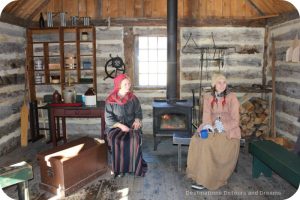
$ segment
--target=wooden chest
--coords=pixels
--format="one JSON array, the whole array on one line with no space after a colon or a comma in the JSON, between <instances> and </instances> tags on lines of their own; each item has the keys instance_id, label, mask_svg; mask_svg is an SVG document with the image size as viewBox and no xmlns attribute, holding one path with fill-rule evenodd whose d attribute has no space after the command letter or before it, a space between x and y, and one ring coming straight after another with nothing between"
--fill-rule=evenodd
<instances>
[{"instance_id":1,"label":"wooden chest","mask_svg":"<svg viewBox=\"0 0 300 200\"><path fill-rule=\"evenodd\" d=\"M68 143L43 152L38 153L37 157L39 166L40 166L41 180L40 187L50 192L60 196L67 196L107 171L107 147L103 140L100 140L87 137L83 137Z\"/></svg>"}]
</instances>

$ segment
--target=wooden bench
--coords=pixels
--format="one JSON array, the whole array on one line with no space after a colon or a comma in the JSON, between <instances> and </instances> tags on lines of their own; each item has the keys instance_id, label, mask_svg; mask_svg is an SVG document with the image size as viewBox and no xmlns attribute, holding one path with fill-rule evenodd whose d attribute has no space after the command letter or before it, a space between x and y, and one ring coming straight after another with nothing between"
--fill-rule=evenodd
<instances>
[{"instance_id":1,"label":"wooden bench","mask_svg":"<svg viewBox=\"0 0 300 200\"><path fill-rule=\"evenodd\" d=\"M29 195L28 180L32 179L33 177L32 166L27 163L25 161L18 163L11 165L7 167L0 167L0 188L4 188L15 184L18 184L18 196L20 200L28 200L30 199Z\"/></svg>"},{"instance_id":2,"label":"wooden bench","mask_svg":"<svg viewBox=\"0 0 300 200\"><path fill-rule=\"evenodd\" d=\"M249 144L249 151L253 156L252 177L255 178L259 177L262 172L266 177L272 177L272 171L276 172L277 174L297 188L300 182L300 157L292 152L290 152L283 147L271 141L264 140L266 141L254 141Z\"/></svg>"},{"instance_id":3,"label":"wooden bench","mask_svg":"<svg viewBox=\"0 0 300 200\"><path fill-rule=\"evenodd\" d=\"M178 132L174 132L173 135L173 144L177 144L178 146L178 171L181 171L181 146L184 145L189 145L192 135L188 133Z\"/></svg>"}]
</instances>

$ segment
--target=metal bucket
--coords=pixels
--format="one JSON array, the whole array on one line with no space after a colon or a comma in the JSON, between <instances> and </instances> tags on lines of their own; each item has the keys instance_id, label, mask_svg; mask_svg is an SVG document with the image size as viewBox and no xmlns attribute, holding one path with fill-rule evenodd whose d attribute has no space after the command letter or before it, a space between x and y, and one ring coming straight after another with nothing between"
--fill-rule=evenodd
<instances>
[{"instance_id":1,"label":"metal bucket","mask_svg":"<svg viewBox=\"0 0 300 200\"><path fill-rule=\"evenodd\" d=\"M73 26L77 26L78 16L71 16L71 25Z\"/></svg>"},{"instance_id":2,"label":"metal bucket","mask_svg":"<svg viewBox=\"0 0 300 200\"><path fill-rule=\"evenodd\" d=\"M52 12L47 12L47 27L53 27L53 16Z\"/></svg>"},{"instance_id":3,"label":"metal bucket","mask_svg":"<svg viewBox=\"0 0 300 200\"><path fill-rule=\"evenodd\" d=\"M90 17L83 17L83 25L85 26L89 26L90 24Z\"/></svg>"},{"instance_id":4,"label":"metal bucket","mask_svg":"<svg viewBox=\"0 0 300 200\"><path fill-rule=\"evenodd\" d=\"M76 92L74 87L70 86L68 87L66 87L63 92L64 102L67 103L75 103L76 101Z\"/></svg>"},{"instance_id":5,"label":"metal bucket","mask_svg":"<svg viewBox=\"0 0 300 200\"><path fill-rule=\"evenodd\" d=\"M67 26L66 25L66 14L63 12L61 12L60 15L60 25L63 27Z\"/></svg>"}]
</instances>

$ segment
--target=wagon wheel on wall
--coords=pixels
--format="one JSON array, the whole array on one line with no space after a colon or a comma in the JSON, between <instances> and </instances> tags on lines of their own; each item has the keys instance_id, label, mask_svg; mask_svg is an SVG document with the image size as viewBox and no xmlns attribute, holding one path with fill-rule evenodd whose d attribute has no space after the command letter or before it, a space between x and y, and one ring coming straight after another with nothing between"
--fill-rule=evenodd
<instances>
[{"instance_id":1,"label":"wagon wheel on wall","mask_svg":"<svg viewBox=\"0 0 300 200\"><path fill-rule=\"evenodd\" d=\"M111 55L110 54L111 59L108 60L105 65L105 72L107 76L103 79L111 78L113 79L120 74L124 74L125 72L125 65L123 61L120 57L111 57Z\"/></svg>"}]
</instances>

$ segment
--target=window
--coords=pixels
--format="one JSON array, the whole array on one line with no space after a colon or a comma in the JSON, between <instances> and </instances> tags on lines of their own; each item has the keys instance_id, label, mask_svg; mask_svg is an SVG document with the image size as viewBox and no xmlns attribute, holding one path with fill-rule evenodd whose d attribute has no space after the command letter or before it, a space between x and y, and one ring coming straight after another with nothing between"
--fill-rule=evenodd
<instances>
[{"instance_id":1,"label":"window","mask_svg":"<svg viewBox=\"0 0 300 200\"><path fill-rule=\"evenodd\" d=\"M141 87L165 87L167 80L167 37L155 37L153 36L149 37L143 36L139 36L137 40L138 44L136 46L136 66L137 82L136 84Z\"/></svg>"}]
</instances>

